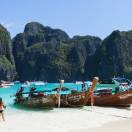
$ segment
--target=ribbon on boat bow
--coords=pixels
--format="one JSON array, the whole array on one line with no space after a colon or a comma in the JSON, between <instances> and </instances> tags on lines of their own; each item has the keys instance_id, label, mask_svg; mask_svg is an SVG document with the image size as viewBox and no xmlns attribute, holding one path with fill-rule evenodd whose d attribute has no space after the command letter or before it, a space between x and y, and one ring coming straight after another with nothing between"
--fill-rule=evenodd
<instances>
[{"instance_id":1,"label":"ribbon on boat bow","mask_svg":"<svg viewBox=\"0 0 132 132\"><path fill-rule=\"evenodd\" d=\"M60 88L57 89L57 93L56 94L58 107L59 109L61 101L60 97L60 93L64 83L64 80L60 80Z\"/></svg>"},{"instance_id":2,"label":"ribbon on boat bow","mask_svg":"<svg viewBox=\"0 0 132 132\"><path fill-rule=\"evenodd\" d=\"M98 83L99 79L98 77L94 77L93 80L92 85L90 87L89 91L85 93L85 95L83 105L83 110L88 100L88 97L91 97L91 106L95 105L94 104L94 94L93 96L95 88L97 83Z\"/></svg>"}]
</instances>

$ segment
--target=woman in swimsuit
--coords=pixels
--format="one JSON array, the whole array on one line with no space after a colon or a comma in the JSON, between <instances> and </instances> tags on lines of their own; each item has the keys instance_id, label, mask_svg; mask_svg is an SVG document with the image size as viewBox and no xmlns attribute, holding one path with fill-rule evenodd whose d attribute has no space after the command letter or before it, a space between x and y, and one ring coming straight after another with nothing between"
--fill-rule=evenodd
<instances>
[{"instance_id":1,"label":"woman in swimsuit","mask_svg":"<svg viewBox=\"0 0 132 132\"><path fill-rule=\"evenodd\" d=\"M3 121L5 121L4 114L4 108L6 108L6 107L3 102L1 97L0 99L0 116L2 117Z\"/></svg>"}]
</instances>

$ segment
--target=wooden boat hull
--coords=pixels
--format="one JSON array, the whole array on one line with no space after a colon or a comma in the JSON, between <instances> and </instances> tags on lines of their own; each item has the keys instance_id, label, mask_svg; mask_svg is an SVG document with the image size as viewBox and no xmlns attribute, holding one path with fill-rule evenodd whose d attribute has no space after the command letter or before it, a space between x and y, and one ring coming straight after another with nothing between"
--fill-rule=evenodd
<instances>
[{"instance_id":1,"label":"wooden boat hull","mask_svg":"<svg viewBox=\"0 0 132 132\"><path fill-rule=\"evenodd\" d=\"M125 107L129 107L132 103L132 90L128 90L130 91L127 91L119 93L113 95L101 96L94 95L94 105L97 106L109 106L118 107L120 106ZM80 93L72 94L65 95L61 96L61 101L60 106L63 107L77 107L82 106L84 101L85 93L81 92ZM90 98L88 98L87 105L90 105Z\"/></svg>"},{"instance_id":2,"label":"wooden boat hull","mask_svg":"<svg viewBox=\"0 0 132 132\"><path fill-rule=\"evenodd\" d=\"M132 90L128 90L130 91L121 92L113 95L105 96L96 96L95 94L94 99L94 105L99 106L112 106L116 107L120 106L125 107L129 107L132 103ZM87 105L90 105L90 98L87 103Z\"/></svg>"},{"instance_id":3,"label":"wooden boat hull","mask_svg":"<svg viewBox=\"0 0 132 132\"><path fill-rule=\"evenodd\" d=\"M17 101L15 104L18 104L25 107L34 108L53 108L55 105L55 103L52 97L48 96L49 97L39 97L35 98L37 97L31 98L27 98L23 99L24 100L18 103Z\"/></svg>"},{"instance_id":4,"label":"wooden boat hull","mask_svg":"<svg viewBox=\"0 0 132 132\"><path fill-rule=\"evenodd\" d=\"M82 105L84 101L85 93L77 93L75 94L70 94L61 96L61 97L60 101L61 99L60 106L63 107L78 107L82 106Z\"/></svg>"}]
</instances>

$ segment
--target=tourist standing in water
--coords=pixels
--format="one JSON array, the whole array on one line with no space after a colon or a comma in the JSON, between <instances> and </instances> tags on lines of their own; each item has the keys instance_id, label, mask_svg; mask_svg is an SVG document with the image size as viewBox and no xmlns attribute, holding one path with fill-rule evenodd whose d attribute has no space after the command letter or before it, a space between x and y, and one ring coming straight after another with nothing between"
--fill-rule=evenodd
<instances>
[{"instance_id":1,"label":"tourist standing in water","mask_svg":"<svg viewBox=\"0 0 132 132\"><path fill-rule=\"evenodd\" d=\"M17 92L15 96L16 96L16 103L21 103L19 102L23 101L23 94L24 88L22 86Z\"/></svg>"},{"instance_id":2,"label":"tourist standing in water","mask_svg":"<svg viewBox=\"0 0 132 132\"><path fill-rule=\"evenodd\" d=\"M58 87L57 91L56 96L57 101L56 99L56 105L57 103L59 108L60 106L60 89Z\"/></svg>"},{"instance_id":3,"label":"tourist standing in water","mask_svg":"<svg viewBox=\"0 0 132 132\"><path fill-rule=\"evenodd\" d=\"M82 87L82 92L85 92L86 90L86 85L84 81L83 80Z\"/></svg>"},{"instance_id":4,"label":"tourist standing in water","mask_svg":"<svg viewBox=\"0 0 132 132\"><path fill-rule=\"evenodd\" d=\"M4 110L6 107L3 102L1 97L0 100L0 116L2 117L3 121L5 121L4 112Z\"/></svg>"},{"instance_id":5,"label":"tourist standing in water","mask_svg":"<svg viewBox=\"0 0 132 132\"><path fill-rule=\"evenodd\" d=\"M37 93L36 95L35 92L36 88L32 87L31 88L29 93L29 97L34 98L32 97L37 97Z\"/></svg>"}]
</instances>

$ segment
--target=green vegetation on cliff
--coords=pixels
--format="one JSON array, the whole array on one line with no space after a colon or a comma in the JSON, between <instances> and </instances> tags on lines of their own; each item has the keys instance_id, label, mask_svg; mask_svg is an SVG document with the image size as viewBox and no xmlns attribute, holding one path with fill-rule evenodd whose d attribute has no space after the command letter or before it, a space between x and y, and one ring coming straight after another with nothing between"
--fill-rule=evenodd
<instances>
[{"instance_id":1,"label":"green vegetation on cliff","mask_svg":"<svg viewBox=\"0 0 132 132\"><path fill-rule=\"evenodd\" d=\"M96 57L95 61L97 65L96 69L98 69L98 71L97 71L101 77L106 78L106 77L121 76L125 75L130 78L132 78L132 31L125 32L121 32L117 30L117 31L112 32L102 43L102 44L98 51L97 49Z\"/></svg>"},{"instance_id":2,"label":"green vegetation on cliff","mask_svg":"<svg viewBox=\"0 0 132 132\"><path fill-rule=\"evenodd\" d=\"M0 79L9 80L10 80L14 79L15 69L14 58L13 60L12 50L11 39L9 34L5 28L1 25L0 26Z\"/></svg>"},{"instance_id":3,"label":"green vegetation on cliff","mask_svg":"<svg viewBox=\"0 0 132 132\"><path fill-rule=\"evenodd\" d=\"M70 39L68 35L63 31L58 29L53 29L49 27L46 27L36 22L31 22L26 25L23 33L22 34L18 34L13 40L13 52L15 60L17 72L22 80L41 80L56 81L60 79L64 79L68 81L74 80L77 79L83 79L84 77L84 72L88 69L85 69L85 63L88 58L89 57L93 56L95 51L96 51L96 48L100 45L101 41L99 38L90 36L83 36L85 37L77 36L73 37L75 38ZM24 68L23 70L22 66L23 64Z\"/></svg>"},{"instance_id":4,"label":"green vegetation on cliff","mask_svg":"<svg viewBox=\"0 0 132 132\"><path fill-rule=\"evenodd\" d=\"M50 27L44 26L37 22L33 22L26 24L26 25L23 33L18 34L13 38L12 42L9 34L5 28L0 25L0 79L8 79L12 80L17 71L17 75L18 79L23 80L45 80L55 82L61 79L65 79L66 81L81 80L87 80L92 78L92 77L97 75L101 78L110 78L114 76L120 76L125 75L130 78L132 78L132 31L122 32L117 30L112 32L109 36L102 41L100 38L93 36L75 36L71 38L63 31L59 29L53 29ZM11 49L13 45L13 50ZM15 59L15 64L13 63Z\"/></svg>"}]
</instances>

